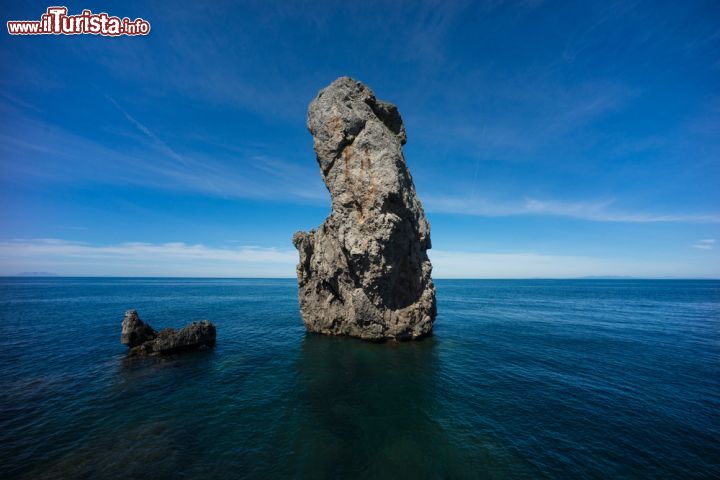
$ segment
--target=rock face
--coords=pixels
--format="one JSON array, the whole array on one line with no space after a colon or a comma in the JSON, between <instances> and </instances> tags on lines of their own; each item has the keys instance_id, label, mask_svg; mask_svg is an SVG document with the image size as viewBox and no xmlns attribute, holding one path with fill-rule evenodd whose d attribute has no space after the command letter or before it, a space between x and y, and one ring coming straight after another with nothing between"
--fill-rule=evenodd
<instances>
[{"instance_id":1,"label":"rock face","mask_svg":"<svg viewBox=\"0 0 720 480\"><path fill-rule=\"evenodd\" d=\"M426 252L431 246L429 226L404 159L402 148L406 141L405 127L395 105L378 100L367 86L348 77L340 77L320 92L309 106L308 123L322 176L331 196L332 212L317 230L295 233L293 240L300 258L297 268L301 313L308 331L334 335L348 335L369 340L404 340L422 337L431 331L436 312L435 288L431 278L432 267Z\"/></svg>"},{"instance_id":2,"label":"rock face","mask_svg":"<svg viewBox=\"0 0 720 480\"><path fill-rule=\"evenodd\" d=\"M171 329L164 329L158 332L141 320L135 310L128 310L122 323L121 343L130 347L129 355L150 355L175 353L188 350L211 347L215 345L216 335L215 325L206 320L194 322L179 330Z\"/></svg>"},{"instance_id":3,"label":"rock face","mask_svg":"<svg viewBox=\"0 0 720 480\"><path fill-rule=\"evenodd\" d=\"M136 310L127 310L122 324L121 343L131 348L137 347L145 342L152 340L157 336L157 334L154 329L140 319Z\"/></svg>"}]
</instances>

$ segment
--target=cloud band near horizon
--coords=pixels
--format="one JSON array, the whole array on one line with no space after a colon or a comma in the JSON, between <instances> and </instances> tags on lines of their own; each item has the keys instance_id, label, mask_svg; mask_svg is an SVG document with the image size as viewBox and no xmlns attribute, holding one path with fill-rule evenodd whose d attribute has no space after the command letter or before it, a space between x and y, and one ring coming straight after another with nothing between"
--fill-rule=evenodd
<instances>
[{"instance_id":1,"label":"cloud band near horizon","mask_svg":"<svg viewBox=\"0 0 720 480\"><path fill-rule=\"evenodd\" d=\"M255 246L211 247L202 244L129 242L111 245L96 245L58 239L18 239L0 242L0 275L11 276L27 271L41 271L64 276L167 276L190 277L294 277L298 253L293 249L281 249ZM703 261L696 264L672 261L650 261L622 258L560 255L553 255L531 252L479 252L432 250L428 252L434 267L434 278L575 278L587 276L629 276L645 278L720 278L720 271L711 265L720 263Z\"/></svg>"}]
</instances>

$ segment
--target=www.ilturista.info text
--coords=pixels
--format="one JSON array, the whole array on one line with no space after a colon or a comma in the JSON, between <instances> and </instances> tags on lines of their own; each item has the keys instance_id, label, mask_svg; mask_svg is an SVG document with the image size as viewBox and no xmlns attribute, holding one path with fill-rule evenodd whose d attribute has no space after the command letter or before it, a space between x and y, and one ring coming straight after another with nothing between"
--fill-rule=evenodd
<instances>
[{"instance_id":1,"label":"www.ilturista.info text","mask_svg":"<svg viewBox=\"0 0 720 480\"><path fill-rule=\"evenodd\" d=\"M86 9L77 15L68 15L68 7L49 7L39 21L7 21L8 33L12 35L40 35L49 34L62 35L89 34L109 36L134 35L148 35L150 31L150 23L140 17L131 21L128 17L121 18L103 13L95 14Z\"/></svg>"}]
</instances>

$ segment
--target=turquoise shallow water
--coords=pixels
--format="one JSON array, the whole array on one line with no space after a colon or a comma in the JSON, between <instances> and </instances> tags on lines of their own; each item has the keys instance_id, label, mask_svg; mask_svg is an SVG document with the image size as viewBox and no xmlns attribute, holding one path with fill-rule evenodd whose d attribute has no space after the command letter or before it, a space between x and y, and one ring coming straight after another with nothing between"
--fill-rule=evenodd
<instances>
[{"instance_id":1,"label":"turquoise shallow water","mask_svg":"<svg viewBox=\"0 0 720 480\"><path fill-rule=\"evenodd\" d=\"M191 479L262 478L714 478L720 478L720 281L437 281L439 314L434 337L412 344L375 344L305 334L298 312L295 281L285 280L0 278L0 479L187 478ZM180 326L194 319L209 318L219 327L216 350L160 359L127 359L118 338L124 310L132 306L155 327Z\"/></svg>"}]
</instances>

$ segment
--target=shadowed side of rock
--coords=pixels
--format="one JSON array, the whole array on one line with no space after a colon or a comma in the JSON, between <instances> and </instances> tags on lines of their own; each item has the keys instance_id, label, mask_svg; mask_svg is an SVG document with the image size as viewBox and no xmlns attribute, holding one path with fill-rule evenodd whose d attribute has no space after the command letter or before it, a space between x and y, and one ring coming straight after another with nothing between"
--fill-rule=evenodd
<instances>
[{"instance_id":1,"label":"shadowed side of rock","mask_svg":"<svg viewBox=\"0 0 720 480\"><path fill-rule=\"evenodd\" d=\"M142 321L135 310L128 310L125 315L122 325L121 342L130 348L129 355L134 356L171 354L191 350L213 347L216 341L216 328L212 323L206 320L193 322L181 329L164 329L157 333L149 324Z\"/></svg>"},{"instance_id":2,"label":"shadowed side of rock","mask_svg":"<svg viewBox=\"0 0 720 480\"><path fill-rule=\"evenodd\" d=\"M436 312L435 289L431 277L432 268L426 252L431 247L429 226L406 164L402 149L407 137L400 113L394 105L377 99L368 87L348 77L341 77L320 92L309 106L308 123L322 177L331 195L332 211L323 224L310 232L297 232L292 238L301 258L297 267L301 313L308 331L334 335L348 335L370 340L404 340L422 337L431 331Z\"/></svg>"},{"instance_id":3,"label":"shadowed side of rock","mask_svg":"<svg viewBox=\"0 0 720 480\"><path fill-rule=\"evenodd\" d=\"M121 343L131 348L137 347L145 342L153 340L157 336L157 332L152 327L141 320L136 310L127 310L122 324Z\"/></svg>"}]
</instances>

